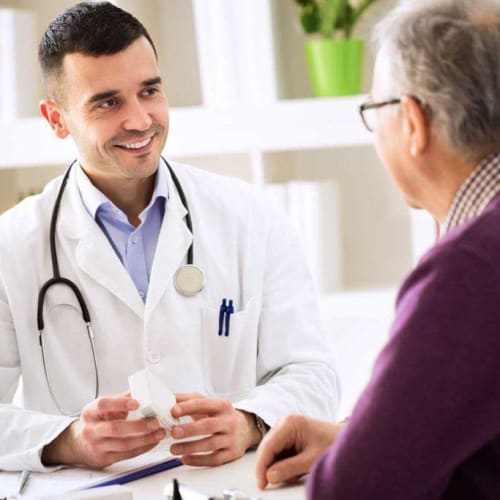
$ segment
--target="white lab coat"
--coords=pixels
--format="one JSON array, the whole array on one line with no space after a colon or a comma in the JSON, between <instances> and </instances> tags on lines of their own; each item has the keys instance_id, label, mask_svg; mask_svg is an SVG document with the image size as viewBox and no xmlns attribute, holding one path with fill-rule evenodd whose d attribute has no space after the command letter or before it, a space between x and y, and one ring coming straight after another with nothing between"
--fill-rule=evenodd
<instances>
[{"instance_id":1,"label":"white lab coat","mask_svg":"<svg viewBox=\"0 0 500 500\"><path fill-rule=\"evenodd\" d=\"M185 259L192 237L184 222L186 211L168 174L169 198L155 254L146 304L142 300L133 282L100 228L84 209L72 170L61 205L56 242L61 274L77 283L88 305L94 331L101 395L114 395L128 390L128 375L148 366L162 377L173 392L198 392L230 399L237 408L258 414L271 426L280 415L298 413L333 420L338 403L338 382L321 327L312 281L286 218L248 184L177 164L172 164L185 192L193 221L195 262L206 274L205 290L191 298L182 297L174 288L173 275ZM52 276L49 246L49 223L60 178L49 183L42 194L27 199L0 217L0 440L0 470L45 470L39 458L43 446L53 440L72 420L60 415L50 395L44 373L36 323L37 296L41 285ZM44 305L47 366L56 397L65 409L74 411L94 399L94 373L90 349L77 301L67 288L58 285L50 291ZM235 301L229 337L218 335L219 308L223 297ZM11 404L21 374L23 379L23 409Z\"/></svg>"}]
</instances>

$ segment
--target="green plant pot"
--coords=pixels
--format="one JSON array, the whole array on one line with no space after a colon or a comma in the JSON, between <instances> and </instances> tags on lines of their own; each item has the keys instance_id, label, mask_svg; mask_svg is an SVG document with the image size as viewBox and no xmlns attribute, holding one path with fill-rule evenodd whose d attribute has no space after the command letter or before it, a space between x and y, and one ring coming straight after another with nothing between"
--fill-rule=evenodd
<instances>
[{"instance_id":1,"label":"green plant pot","mask_svg":"<svg viewBox=\"0 0 500 500\"><path fill-rule=\"evenodd\" d=\"M361 92L364 40L352 39L335 40L329 39L307 41L305 47L314 95L318 97L355 95Z\"/></svg>"}]
</instances>

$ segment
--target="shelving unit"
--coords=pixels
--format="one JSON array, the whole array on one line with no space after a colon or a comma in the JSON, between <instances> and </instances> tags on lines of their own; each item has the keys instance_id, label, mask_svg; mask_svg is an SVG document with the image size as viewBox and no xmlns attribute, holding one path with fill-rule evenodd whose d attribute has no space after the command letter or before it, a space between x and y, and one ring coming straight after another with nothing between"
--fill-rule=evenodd
<instances>
[{"instance_id":1,"label":"shelving unit","mask_svg":"<svg viewBox=\"0 0 500 500\"><path fill-rule=\"evenodd\" d=\"M261 36L274 47L273 53L259 54L251 60L262 61L267 78L271 69L276 87L260 100L254 96L222 107L206 101L199 46L204 43L205 30L197 32L196 3L204 0L115 0L115 2L141 19L150 32L158 49L160 65L170 105L170 133L164 153L167 157L226 175L237 176L264 189L283 183L319 182L328 181L337 185L337 214L319 212L323 223L319 246L329 239L338 241L341 277L320 291L326 326L333 336L346 318L342 311L349 310L353 319L367 316L363 311L356 315L355 311L390 296L375 312L384 331L372 333L382 339L391 314L394 291L414 262L413 250L425 248L433 242L430 231L415 231L409 211L375 154L372 136L363 129L357 109L364 96L329 99L312 99L303 49L304 38L298 26L293 0L205 0L209 4L220 9L223 2L237 2L257 15L271 15L271 22L255 19L254 41ZM20 195L39 190L51 178L60 173L76 154L71 140L61 141L55 138L33 105L31 116L0 121L0 213L16 202ZM0 8L28 9L35 13L37 32L34 38L37 42L50 20L61 11L75 2L67 0L0 0ZM381 0L359 28L359 35L368 40L374 21L394 4L396 0ZM18 82L20 87L42 97L37 77ZM366 52L365 93L369 88L373 59L368 47ZM39 75L34 60L17 62L29 68L28 74ZM239 36L245 29L229 26ZM235 40L235 47L249 47L240 44L241 40ZM320 266L328 266L328 255ZM249 62L255 54L245 55ZM416 243L413 235L420 235Z\"/></svg>"}]
</instances>

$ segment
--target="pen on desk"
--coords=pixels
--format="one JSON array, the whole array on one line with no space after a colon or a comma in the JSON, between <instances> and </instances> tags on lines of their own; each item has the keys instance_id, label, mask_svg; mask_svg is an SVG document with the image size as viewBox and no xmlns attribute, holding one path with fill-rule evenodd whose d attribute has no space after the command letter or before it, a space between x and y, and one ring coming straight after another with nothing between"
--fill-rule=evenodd
<instances>
[{"instance_id":1,"label":"pen on desk","mask_svg":"<svg viewBox=\"0 0 500 500\"><path fill-rule=\"evenodd\" d=\"M21 495L24 489L31 471L25 470L23 470L19 478L17 485L17 490L16 495Z\"/></svg>"}]
</instances>

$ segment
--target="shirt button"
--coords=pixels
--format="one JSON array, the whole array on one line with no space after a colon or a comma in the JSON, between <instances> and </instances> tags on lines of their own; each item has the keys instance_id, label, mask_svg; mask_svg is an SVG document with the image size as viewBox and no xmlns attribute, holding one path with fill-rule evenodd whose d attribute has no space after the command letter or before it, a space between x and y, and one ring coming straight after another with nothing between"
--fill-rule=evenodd
<instances>
[{"instance_id":1,"label":"shirt button","mask_svg":"<svg viewBox=\"0 0 500 500\"><path fill-rule=\"evenodd\" d=\"M139 291L139 294L141 298L144 298L145 294L143 291Z\"/></svg>"},{"instance_id":2,"label":"shirt button","mask_svg":"<svg viewBox=\"0 0 500 500\"><path fill-rule=\"evenodd\" d=\"M147 357L150 363L158 363L161 359L161 352L157 351L150 350L148 353Z\"/></svg>"},{"instance_id":3,"label":"shirt button","mask_svg":"<svg viewBox=\"0 0 500 500\"><path fill-rule=\"evenodd\" d=\"M136 244L138 240L136 236L135 235L132 239L132 244Z\"/></svg>"}]
</instances>

